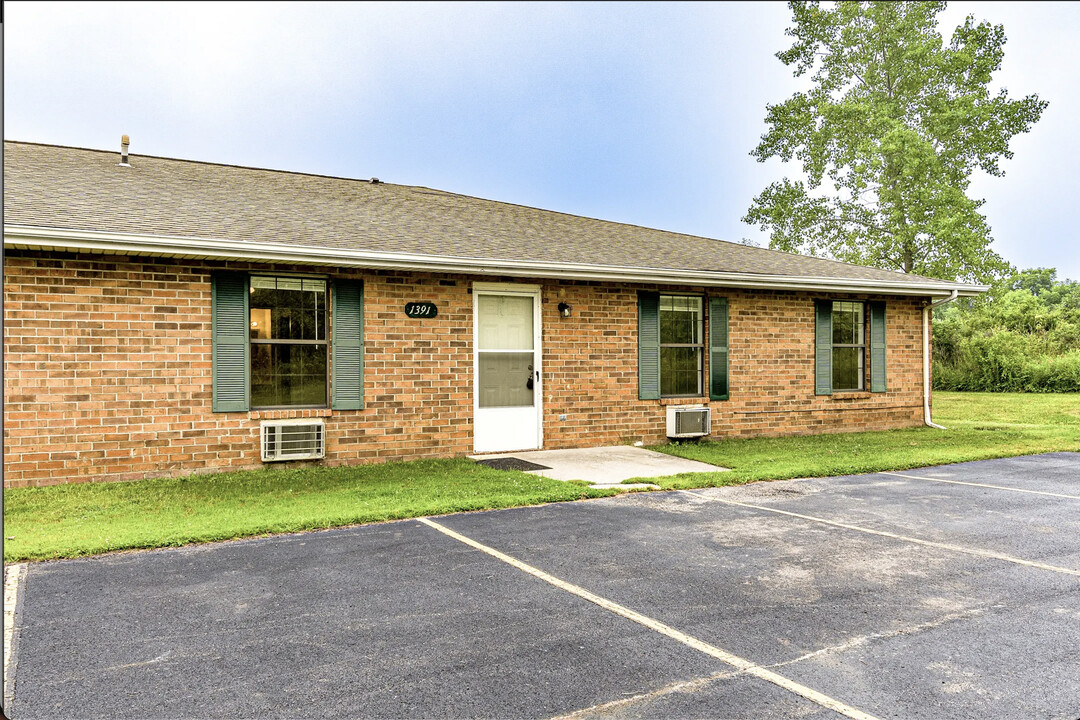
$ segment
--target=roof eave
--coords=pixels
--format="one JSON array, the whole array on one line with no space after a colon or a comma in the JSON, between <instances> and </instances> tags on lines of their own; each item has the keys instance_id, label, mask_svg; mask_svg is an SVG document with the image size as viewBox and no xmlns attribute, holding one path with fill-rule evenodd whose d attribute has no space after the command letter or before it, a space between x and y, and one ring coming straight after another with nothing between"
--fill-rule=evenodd
<instances>
[{"instance_id":1,"label":"roof eave","mask_svg":"<svg viewBox=\"0 0 1080 720\"><path fill-rule=\"evenodd\" d=\"M794 276L617 266L439 256L268 243L238 242L215 239L106 232L19 225L4 225L4 247L12 249L78 251L103 254L158 256L191 259L213 259L454 273L567 279L768 289L937 296L947 296L957 289L959 296L975 296L988 290L987 286L943 282L877 281L845 278Z\"/></svg>"}]
</instances>

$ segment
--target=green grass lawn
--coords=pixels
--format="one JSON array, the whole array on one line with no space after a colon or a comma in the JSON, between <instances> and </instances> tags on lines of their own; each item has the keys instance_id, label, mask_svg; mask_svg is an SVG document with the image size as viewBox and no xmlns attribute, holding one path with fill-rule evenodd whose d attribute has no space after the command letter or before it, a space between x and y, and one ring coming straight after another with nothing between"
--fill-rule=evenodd
<instances>
[{"instance_id":1,"label":"green grass lawn","mask_svg":"<svg viewBox=\"0 0 1080 720\"><path fill-rule=\"evenodd\" d=\"M273 469L121 483L84 484L4 490L5 562L81 556L123 549L150 548L455 512L517 506L612 495L612 490L598 490L518 472L496 471L464 459L397 463L348 468ZM950 429L943 431L926 428L881 432L672 444L655 449L732 468L730 473L687 474L652 480L665 488L686 488L798 477L840 475L1054 451L1080 451L1080 394L1047 395L936 393L935 420Z\"/></svg>"},{"instance_id":2,"label":"green grass lawn","mask_svg":"<svg viewBox=\"0 0 1080 720\"><path fill-rule=\"evenodd\" d=\"M273 469L118 483L93 483L4 490L4 562L83 556L115 550L159 547L481 509L499 508L611 495L616 493L523 473L494 470L465 459L390 463L352 468Z\"/></svg>"},{"instance_id":3,"label":"green grass lawn","mask_svg":"<svg viewBox=\"0 0 1080 720\"><path fill-rule=\"evenodd\" d=\"M933 465L1059 451L1080 451L1080 394L1017 394L938 392L934 394L934 421L949 429L943 431L926 427L890 431L819 435L813 436L673 443L652 449L733 469L731 473L686 474L651 480L666 489L740 484L753 481L828 476L914 468Z\"/></svg>"}]
</instances>

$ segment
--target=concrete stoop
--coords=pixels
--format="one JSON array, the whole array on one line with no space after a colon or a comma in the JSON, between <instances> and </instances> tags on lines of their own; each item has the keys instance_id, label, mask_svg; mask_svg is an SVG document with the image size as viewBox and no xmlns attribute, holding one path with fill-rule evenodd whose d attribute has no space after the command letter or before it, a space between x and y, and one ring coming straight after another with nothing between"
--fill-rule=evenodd
<instances>
[{"instance_id":1,"label":"concrete stoop","mask_svg":"<svg viewBox=\"0 0 1080 720\"><path fill-rule=\"evenodd\" d=\"M541 476L565 481L580 480L587 482L594 488L611 488L623 490L658 487L650 483L621 484L623 480L634 478L664 477L681 473L700 472L725 472L729 469L697 461L677 457L635 446L622 445L604 447L558 450L538 450L478 455L470 456L475 459L516 458L544 466L548 469L526 471Z\"/></svg>"}]
</instances>

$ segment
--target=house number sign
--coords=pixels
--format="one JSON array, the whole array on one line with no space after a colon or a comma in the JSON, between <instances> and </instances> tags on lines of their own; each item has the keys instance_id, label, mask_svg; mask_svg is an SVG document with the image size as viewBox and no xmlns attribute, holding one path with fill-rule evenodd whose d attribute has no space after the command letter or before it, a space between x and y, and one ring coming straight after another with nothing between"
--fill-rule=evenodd
<instances>
[{"instance_id":1,"label":"house number sign","mask_svg":"<svg viewBox=\"0 0 1080 720\"><path fill-rule=\"evenodd\" d=\"M408 317L415 318L432 318L437 316L437 308L435 304L431 302L410 302L405 304L405 313Z\"/></svg>"}]
</instances>

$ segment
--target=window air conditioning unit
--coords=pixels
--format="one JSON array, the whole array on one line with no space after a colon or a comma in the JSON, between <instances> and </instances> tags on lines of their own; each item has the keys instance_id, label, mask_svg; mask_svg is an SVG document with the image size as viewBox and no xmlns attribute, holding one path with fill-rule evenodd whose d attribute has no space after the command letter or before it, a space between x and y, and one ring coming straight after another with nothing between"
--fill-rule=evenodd
<instances>
[{"instance_id":1,"label":"window air conditioning unit","mask_svg":"<svg viewBox=\"0 0 1080 720\"><path fill-rule=\"evenodd\" d=\"M709 407L686 406L667 406L667 437L672 438L680 438L699 437L709 434L710 430L711 411Z\"/></svg>"},{"instance_id":2,"label":"window air conditioning unit","mask_svg":"<svg viewBox=\"0 0 1080 720\"><path fill-rule=\"evenodd\" d=\"M263 462L319 459L325 456L325 428L322 420L299 419L289 420L264 421L260 423L261 449L261 457Z\"/></svg>"}]
</instances>

